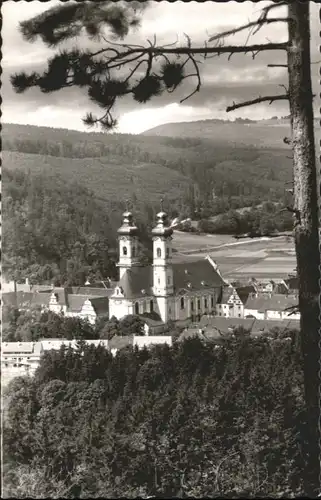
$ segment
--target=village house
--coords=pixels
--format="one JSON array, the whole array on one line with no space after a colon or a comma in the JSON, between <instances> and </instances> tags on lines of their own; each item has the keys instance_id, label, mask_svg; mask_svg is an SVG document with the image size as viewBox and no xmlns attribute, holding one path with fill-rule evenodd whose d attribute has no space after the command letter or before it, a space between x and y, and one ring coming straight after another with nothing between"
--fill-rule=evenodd
<instances>
[{"instance_id":1,"label":"village house","mask_svg":"<svg viewBox=\"0 0 321 500\"><path fill-rule=\"evenodd\" d=\"M243 318L244 314L244 305L236 289L231 285L230 285L223 288L221 296L218 299L216 306L216 315L223 317Z\"/></svg>"},{"instance_id":2,"label":"village house","mask_svg":"<svg viewBox=\"0 0 321 500\"><path fill-rule=\"evenodd\" d=\"M78 317L87 321L93 325L100 317L108 317L109 311L109 303L108 296L112 294L112 289L81 287L56 287L48 285L34 285L32 291L13 291L2 294L3 304L16 307L20 310L29 310L36 307L40 308L43 312L48 310L58 314L62 314L66 317Z\"/></svg>"},{"instance_id":3,"label":"village house","mask_svg":"<svg viewBox=\"0 0 321 500\"><path fill-rule=\"evenodd\" d=\"M260 320L253 318L233 318L206 316L204 316L198 324L191 325L185 329L179 336L177 341L180 342L189 338L197 337L205 341L219 341L230 335L237 334L237 330L241 328L244 330L249 332L252 337L258 337L264 335L268 335L273 329L277 329L284 333L288 330L299 330L299 321L289 319L285 320Z\"/></svg>"},{"instance_id":4,"label":"village house","mask_svg":"<svg viewBox=\"0 0 321 500\"><path fill-rule=\"evenodd\" d=\"M300 314L297 310L298 299L294 296L279 294L274 294L270 296L266 296L250 295L244 305L244 318L253 317L257 319L268 320L283 320L285 319L300 320Z\"/></svg>"}]
</instances>

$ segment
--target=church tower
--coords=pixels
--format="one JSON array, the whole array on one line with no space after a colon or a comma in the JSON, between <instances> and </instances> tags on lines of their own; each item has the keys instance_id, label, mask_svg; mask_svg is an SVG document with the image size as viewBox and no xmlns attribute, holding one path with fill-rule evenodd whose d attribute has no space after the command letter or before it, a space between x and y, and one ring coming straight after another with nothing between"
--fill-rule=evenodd
<instances>
[{"instance_id":1,"label":"church tower","mask_svg":"<svg viewBox=\"0 0 321 500\"><path fill-rule=\"evenodd\" d=\"M138 252L138 230L137 226L133 223L133 215L128 209L124 212L122 226L118 229L119 251L119 261L117 265L119 268L119 279L121 279L125 272L129 269L134 266L139 265Z\"/></svg>"},{"instance_id":2,"label":"church tower","mask_svg":"<svg viewBox=\"0 0 321 500\"><path fill-rule=\"evenodd\" d=\"M157 222L156 227L152 230L153 244L153 290L158 306L159 311L162 321L166 322L170 319L169 304L170 300L169 297L173 295L174 290L173 285L172 252L172 238L173 230L169 225L167 215L163 210L162 202L161 204L161 210L157 215Z\"/></svg>"}]
</instances>

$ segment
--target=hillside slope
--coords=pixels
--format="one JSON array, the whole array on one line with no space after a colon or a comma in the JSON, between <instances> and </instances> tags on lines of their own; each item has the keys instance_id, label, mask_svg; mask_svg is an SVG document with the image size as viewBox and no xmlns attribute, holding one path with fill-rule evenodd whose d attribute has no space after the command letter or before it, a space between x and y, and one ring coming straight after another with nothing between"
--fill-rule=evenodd
<instances>
[{"instance_id":1,"label":"hillside slope","mask_svg":"<svg viewBox=\"0 0 321 500\"><path fill-rule=\"evenodd\" d=\"M173 200L183 195L184 191L189 185L188 179L182 174L163 166L159 166L153 163L127 164L122 160L118 159L111 160L105 157L97 158L68 158L26 153L3 151L3 165L9 170L15 169L38 174L56 174L61 175L86 187L95 193L98 198L108 201L119 200L136 197L145 202L152 202L163 197L165 192L168 200ZM6 189L4 184L3 189L5 195Z\"/></svg>"},{"instance_id":2,"label":"hillside slope","mask_svg":"<svg viewBox=\"0 0 321 500\"><path fill-rule=\"evenodd\" d=\"M230 141L227 134L222 133L222 125L215 124L221 129L217 136L217 140L198 137L178 137L92 133L87 133L69 130L9 124L4 124L2 132L3 158L4 166L10 170L17 169L27 172L59 174L68 180L85 186L92 190L97 197L110 202L124 200L129 197L135 205L138 200L157 209L160 197L164 197L171 212L183 212L188 216L193 216L195 211L206 210L210 216L223 212L230 208L239 208L268 200L279 201L284 195L286 182L291 180L292 163L288 156L288 147L267 147L263 148L246 145L246 134L239 134L239 145ZM198 122L188 126L196 128ZM241 125L242 130L248 130L245 126Z\"/></svg>"}]
</instances>

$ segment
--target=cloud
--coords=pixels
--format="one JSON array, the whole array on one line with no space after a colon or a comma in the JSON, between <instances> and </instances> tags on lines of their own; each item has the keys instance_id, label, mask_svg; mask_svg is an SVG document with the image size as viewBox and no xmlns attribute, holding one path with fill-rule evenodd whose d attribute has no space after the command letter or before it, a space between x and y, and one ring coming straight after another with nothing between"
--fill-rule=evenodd
<instances>
[{"instance_id":1,"label":"cloud","mask_svg":"<svg viewBox=\"0 0 321 500\"><path fill-rule=\"evenodd\" d=\"M225 113L225 107L235 101L248 100L256 96L283 93L279 85L287 83L287 71L277 68L267 68L267 63L282 63L286 61L284 52L261 52L253 61L250 55L233 55L229 62L227 56L215 57L201 62L202 90L181 105L180 101L194 90L197 83L195 78L189 78L172 94L165 94L154 99L145 105L138 104L130 97L123 98L117 105L116 113L120 120L119 130L125 132L135 132L171 121L183 121L219 117L232 118ZM3 45L2 75L3 121L11 122L49 125L51 126L84 129L81 119L87 111L98 111L87 98L86 89L72 88L49 94L43 94L37 89L32 89L20 95L14 93L9 80L11 74L23 70L27 71L42 70L46 65L47 58L56 51L45 47L39 40L32 44L24 41L18 29L18 25L20 21L37 14L59 3L52 0L44 4L37 1L29 3L8 1L2 5L3 25L2 33ZM257 18L261 8L270 2L235 2L220 3L210 2L198 3L194 2L186 3L178 1L173 3L163 2L151 2L151 6L144 13L141 29L126 38L126 42L144 44L156 34L158 44L170 43L178 39L178 45L186 43L185 32L191 37L193 44L202 46L209 36ZM236 111L234 116L246 116L258 118L278 114L288 114L288 102L278 102L270 106L266 104ZM284 41L287 35L284 22L262 28L249 43L265 43L267 38L272 41ZM318 28L317 4L311 3L311 23L312 33L311 42L312 60L317 61L320 57L317 46ZM248 35L246 31L226 38L225 44L244 44ZM316 86L318 79L319 65L315 63L312 67L313 81ZM88 46L88 40L83 36L76 41L83 47ZM90 47L97 47L97 42L90 42ZM73 46L75 42L68 42L67 46ZM277 14L283 16L281 7Z\"/></svg>"}]
</instances>

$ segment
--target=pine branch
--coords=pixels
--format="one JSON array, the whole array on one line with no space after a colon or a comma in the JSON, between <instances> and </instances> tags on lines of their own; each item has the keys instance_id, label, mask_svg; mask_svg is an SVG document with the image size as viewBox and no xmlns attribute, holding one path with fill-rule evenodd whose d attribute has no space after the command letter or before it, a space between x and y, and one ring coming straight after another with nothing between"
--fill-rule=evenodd
<instances>
[{"instance_id":1,"label":"pine branch","mask_svg":"<svg viewBox=\"0 0 321 500\"><path fill-rule=\"evenodd\" d=\"M197 63L192 55L190 55L188 59L190 59L192 62L194 66L196 72L195 77L196 75L197 76L198 82L196 87L195 90L186 97L179 101L182 103L191 97L200 90L201 85L201 81L199 69ZM188 75L190 76L194 76L195 75Z\"/></svg>"},{"instance_id":2,"label":"pine branch","mask_svg":"<svg viewBox=\"0 0 321 500\"><path fill-rule=\"evenodd\" d=\"M287 51L288 47L288 42L278 43L274 43L261 44L255 44L247 46L243 45L237 45L225 46L221 45L214 47L210 47L206 46L202 47L181 47L171 48L159 46L159 47L131 48L126 51L118 51L114 49L117 53L117 55L109 61L112 62L121 58L125 58L132 55L139 54L142 56L148 54L155 56L159 56L163 54L182 55L188 55L203 54L201 55L215 54L220 55L220 54L243 53L245 54L249 52L256 53L264 51L284 50ZM90 55L93 57L107 52L111 48L104 48ZM124 48L127 47L122 44L118 45Z\"/></svg>"},{"instance_id":3,"label":"pine branch","mask_svg":"<svg viewBox=\"0 0 321 500\"><path fill-rule=\"evenodd\" d=\"M240 103L237 104L233 103L233 105L226 108L227 113L228 112L244 107L249 106L263 102L269 101L269 105L275 101L284 100L288 100L288 94L279 94L281 95L269 96L259 97L253 100L247 101Z\"/></svg>"},{"instance_id":4,"label":"pine branch","mask_svg":"<svg viewBox=\"0 0 321 500\"><path fill-rule=\"evenodd\" d=\"M253 27L258 27L258 29L254 31L254 33L258 31L263 25L268 24L282 22L288 22L289 20L286 16L285 18L259 19L255 21L249 23L237 28L234 28L230 30L220 33L211 37L208 41L211 42L217 40L219 40L226 36L233 35L237 33Z\"/></svg>"}]
</instances>

